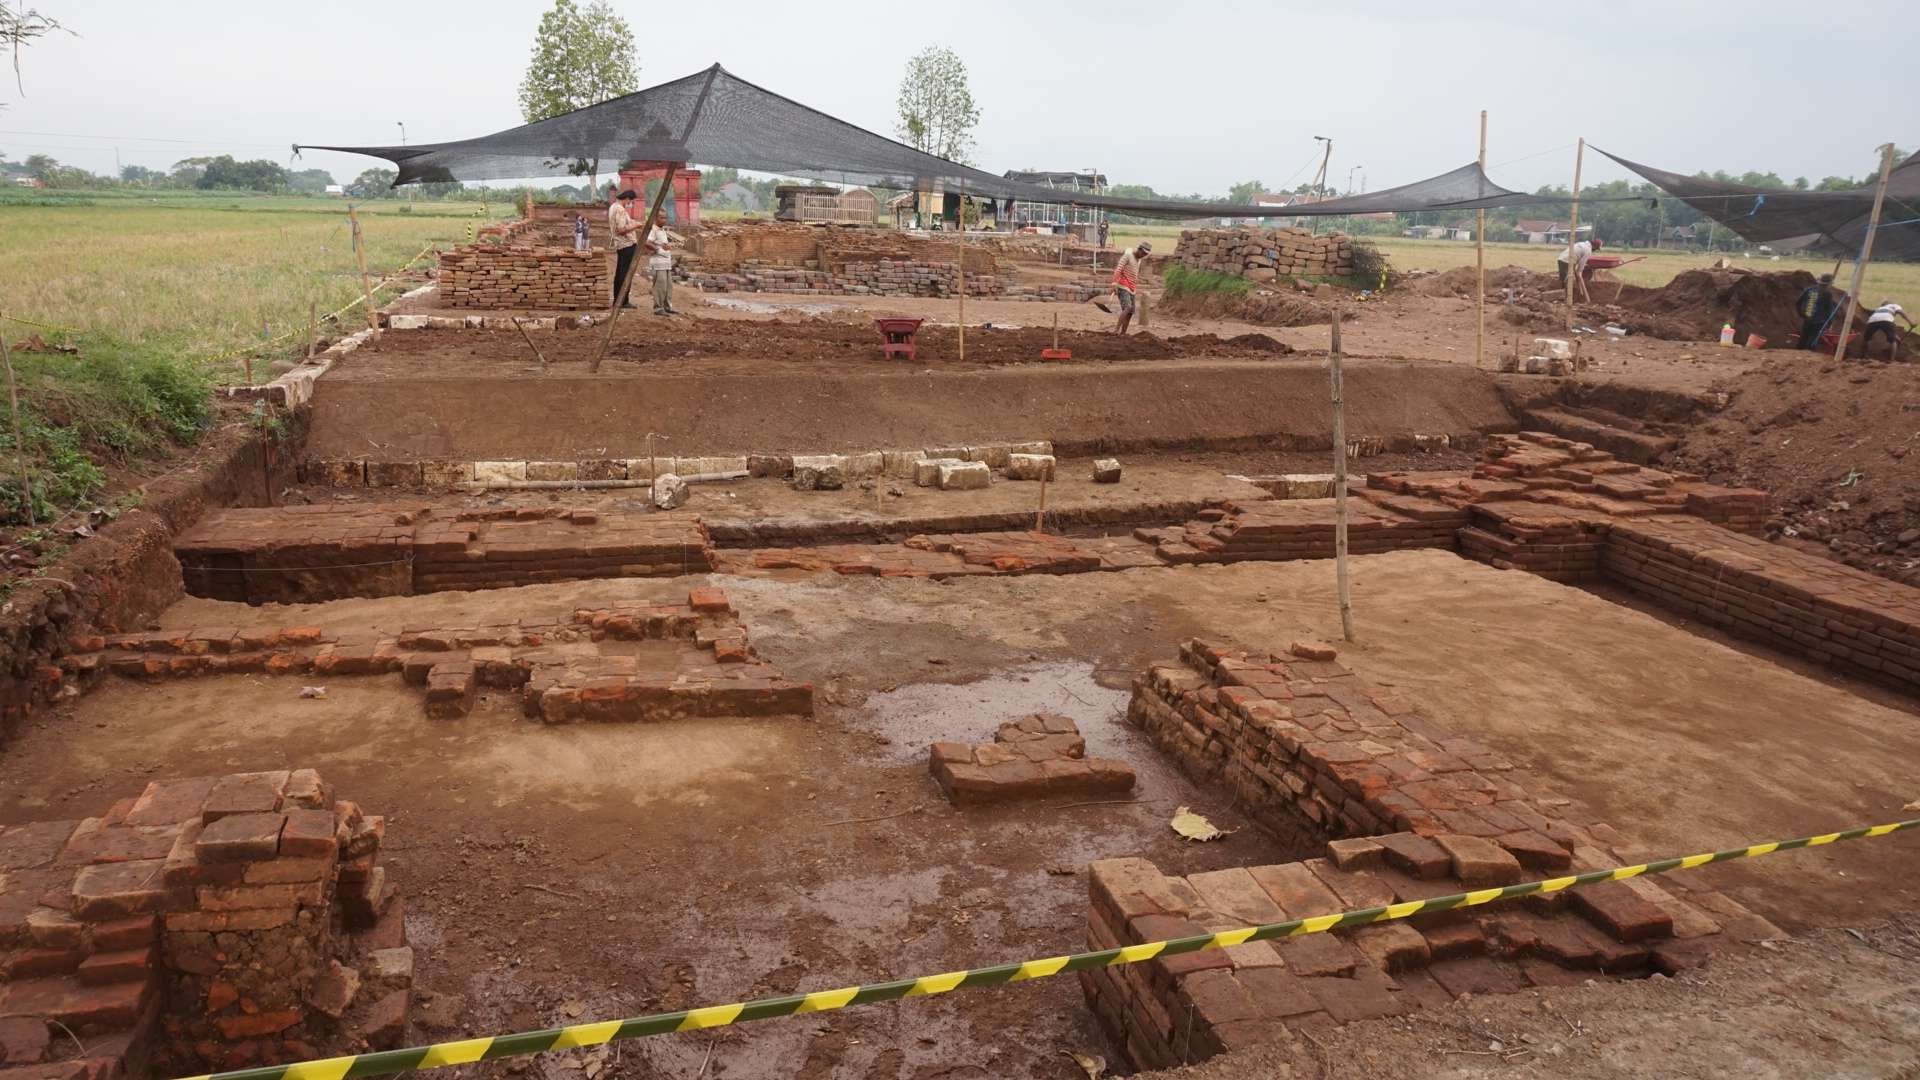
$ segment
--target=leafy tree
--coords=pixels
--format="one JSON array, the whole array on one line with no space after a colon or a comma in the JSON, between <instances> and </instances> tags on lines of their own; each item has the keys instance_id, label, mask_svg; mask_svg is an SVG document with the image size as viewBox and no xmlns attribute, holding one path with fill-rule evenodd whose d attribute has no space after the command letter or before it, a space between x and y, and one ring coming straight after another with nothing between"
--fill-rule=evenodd
<instances>
[{"instance_id":1,"label":"leafy tree","mask_svg":"<svg viewBox=\"0 0 1920 1080\"><path fill-rule=\"evenodd\" d=\"M250 190L262 192L285 191L288 186L289 178L285 168L271 161L260 159L238 162L230 155L220 155L207 162L195 186L204 190Z\"/></svg>"},{"instance_id":2,"label":"leafy tree","mask_svg":"<svg viewBox=\"0 0 1920 1080\"><path fill-rule=\"evenodd\" d=\"M170 176L175 183L184 187L196 187L208 164L214 159L210 157L192 157L175 162L170 170Z\"/></svg>"},{"instance_id":3,"label":"leafy tree","mask_svg":"<svg viewBox=\"0 0 1920 1080\"><path fill-rule=\"evenodd\" d=\"M1227 201L1234 204L1250 204L1259 195L1265 192L1265 185L1260 180L1252 180L1232 185L1228 192Z\"/></svg>"},{"instance_id":4,"label":"leafy tree","mask_svg":"<svg viewBox=\"0 0 1920 1080\"><path fill-rule=\"evenodd\" d=\"M973 144L972 133L979 120L979 110L971 94L964 63L951 49L932 46L911 58L899 88L897 132L904 141L923 152L968 165Z\"/></svg>"},{"instance_id":5,"label":"leafy tree","mask_svg":"<svg viewBox=\"0 0 1920 1080\"><path fill-rule=\"evenodd\" d=\"M601 0L594 0L582 7L573 0L555 0L554 7L543 15L537 30L531 58L518 92L524 120L530 124L638 90L638 65L631 28ZM589 189L594 188L599 164L598 156L578 156L567 166L572 175L589 176Z\"/></svg>"},{"instance_id":6,"label":"leafy tree","mask_svg":"<svg viewBox=\"0 0 1920 1080\"><path fill-rule=\"evenodd\" d=\"M328 186L332 185L336 182L331 173L323 169L311 168L292 173L288 176L288 185L293 191L310 194L323 194Z\"/></svg>"},{"instance_id":7,"label":"leafy tree","mask_svg":"<svg viewBox=\"0 0 1920 1080\"><path fill-rule=\"evenodd\" d=\"M120 180L127 183L149 186L166 179L166 174L137 164L130 164L122 167L119 176Z\"/></svg>"},{"instance_id":8,"label":"leafy tree","mask_svg":"<svg viewBox=\"0 0 1920 1080\"><path fill-rule=\"evenodd\" d=\"M370 168L358 175L346 188L346 194L356 199L371 199L392 197L392 185L397 176L397 170L382 168Z\"/></svg>"},{"instance_id":9,"label":"leafy tree","mask_svg":"<svg viewBox=\"0 0 1920 1080\"><path fill-rule=\"evenodd\" d=\"M61 167L57 159L45 154L32 154L24 160L26 174L45 182L52 180Z\"/></svg>"}]
</instances>

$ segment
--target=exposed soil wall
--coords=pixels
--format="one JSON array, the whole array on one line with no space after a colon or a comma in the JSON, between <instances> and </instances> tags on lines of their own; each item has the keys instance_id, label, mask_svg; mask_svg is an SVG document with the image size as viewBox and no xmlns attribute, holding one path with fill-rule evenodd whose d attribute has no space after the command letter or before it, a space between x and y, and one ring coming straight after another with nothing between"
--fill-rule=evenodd
<instances>
[{"instance_id":1,"label":"exposed soil wall","mask_svg":"<svg viewBox=\"0 0 1920 1080\"><path fill-rule=\"evenodd\" d=\"M64 683L56 661L68 652L70 638L77 634L131 630L184 596L180 566L173 553L174 536L197 520L210 506L270 506L273 493L291 480L306 419L302 414L282 439L272 443L248 422L232 423L210 436L184 467L147 485L140 507L127 511L34 577L17 582L0 605L0 740L4 740L27 713L61 693Z\"/></svg>"},{"instance_id":2,"label":"exposed soil wall","mask_svg":"<svg viewBox=\"0 0 1920 1080\"><path fill-rule=\"evenodd\" d=\"M1244 294L1230 295L1221 293L1173 296L1161 300L1156 309L1163 314L1183 318L1236 320L1266 326L1290 327L1331 323L1332 305L1291 292L1258 289ZM1349 322L1361 314L1351 306L1344 318Z\"/></svg>"},{"instance_id":3,"label":"exposed soil wall","mask_svg":"<svg viewBox=\"0 0 1920 1080\"><path fill-rule=\"evenodd\" d=\"M970 445L982 441L1048 438L1059 453L1164 448L1312 449L1331 445L1327 375L1322 363L1279 360L1264 362L1194 361L1065 368L1025 366L966 373L826 374L769 371L756 375L715 375L697 380L634 374L619 378L322 380L317 387L308 453L323 458L482 460L503 458L556 460L643 456L649 430L667 435L674 454L863 450L878 446ZM1490 375L1453 365L1353 361L1346 370L1347 431L1352 438L1516 430Z\"/></svg>"}]
</instances>

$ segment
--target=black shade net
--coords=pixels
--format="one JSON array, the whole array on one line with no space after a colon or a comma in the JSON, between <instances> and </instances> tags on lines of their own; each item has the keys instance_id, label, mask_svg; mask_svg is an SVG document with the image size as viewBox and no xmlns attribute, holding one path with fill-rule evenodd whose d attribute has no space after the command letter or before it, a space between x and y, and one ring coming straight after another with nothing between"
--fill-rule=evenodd
<instances>
[{"instance_id":1,"label":"black shade net","mask_svg":"<svg viewBox=\"0 0 1920 1080\"><path fill-rule=\"evenodd\" d=\"M1789 251L1806 250L1837 257L1858 255L1870 218L1876 189L1870 186L1835 192L1778 191L1683 175L1650 167L1601 150L1606 156L1748 240ZM1875 259L1903 260L1920 259L1920 157L1914 154L1891 172L1873 253Z\"/></svg>"},{"instance_id":2,"label":"black shade net","mask_svg":"<svg viewBox=\"0 0 1920 1080\"><path fill-rule=\"evenodd\" d=\"M604 176L628 160L691 163L886 189L953 192L975 197L1082 206L1143 216L1171 218L1328 216L1389 211L1409 212L1555 203L1494 185L1476 163L1430 179L1362 195L1283 207L1107 196L1020 182L934 156L827 115L739 78L716 64L702 72L555 117L472 139L405 146L297 146L383 157L399 169L395 184L579 176L578 162L593 162Z\"/></svg>"}]
</instances>

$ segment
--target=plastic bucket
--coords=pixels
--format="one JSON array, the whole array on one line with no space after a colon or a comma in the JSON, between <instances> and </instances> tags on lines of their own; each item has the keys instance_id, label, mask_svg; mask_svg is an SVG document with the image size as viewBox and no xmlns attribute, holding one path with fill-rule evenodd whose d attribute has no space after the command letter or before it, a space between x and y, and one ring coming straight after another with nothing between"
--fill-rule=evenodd
<instances>
[{"instance_id":1,"label":"plastic bucket","mask_svg":"<svg viewBox=\"0 0 1920 1080\"><path fill-rule=\"evenodd\" d=\"M1750 349L1762 349L1766 347L1767 342L1767 338L1757 333L1750 333L1748 337L1746 347Z\"/></svg>"}]
</instances>

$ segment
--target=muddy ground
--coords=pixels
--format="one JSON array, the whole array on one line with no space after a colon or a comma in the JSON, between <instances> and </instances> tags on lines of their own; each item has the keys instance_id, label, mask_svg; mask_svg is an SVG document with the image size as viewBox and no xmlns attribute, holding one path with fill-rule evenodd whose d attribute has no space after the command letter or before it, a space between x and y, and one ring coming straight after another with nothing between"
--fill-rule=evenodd
<instances>
[{"instance_id":1,"label":"muddy ground","mask_svg":"<svg viewBox=\"0 0 1920 1080\"><path fill-rule=\"evenodd\" d=\"M819 718L542 728L496 696L459 723L426 721L416 692L390 677L331 680L325 700L299 700L294 680L230 677L146 687L120 681L28 725L0 763L0 822L86 814L158 777L296 765L317 766L348 796L390 817L385 862L403 885L428 997L422 1015L468 1032L527 1028L1058 953L1082 946L1087 861L1137 853L1176 873L1293 857L1248 828L1213 846L1182 845L1164 825L1174 806L1189 803L1230 829L1245 824L1222 797L1195 789L1117 722L1131 673L1195 633L1269 649L1301 635L1335 636L1331 565L1312 562L953 582L836 578L722 579L765 657L820 687ZM1891 819L1916 793L1908 763L1920 754L1916 717L1724 647L1592 595L1434 551L1355 559L1355 591L1362 642L1344 657L1367 678L1399 686L1446 728L1485 739L1532 770L1536 793L1574 798L1651 852L1669 854ZM945 1077L1078 1075L1061 1050L1104 1053L1073 981L1047 982L664 1039L624 1049L618 1076ZM1096 753L1127 759L1142 775L1137 804L955 811L940 800L925 770L924 745L935 738L983 739L998 722L1040 708L1076 716ZM1695 871L1790 929L1858 923L1902 913L1920 897L1920 853L1904 836ZM637 580L255 610L191 599L164 614L166 626L284 622L345 629L530 616L684 589ZM567 1078L566 1055L540 1059L537 1074Z\"/></svg>"}]
</instances>

